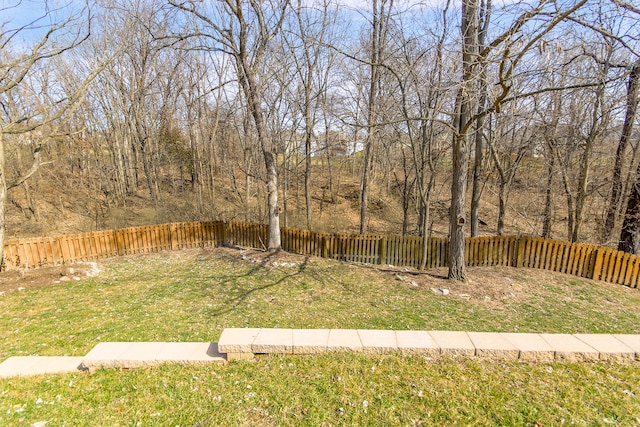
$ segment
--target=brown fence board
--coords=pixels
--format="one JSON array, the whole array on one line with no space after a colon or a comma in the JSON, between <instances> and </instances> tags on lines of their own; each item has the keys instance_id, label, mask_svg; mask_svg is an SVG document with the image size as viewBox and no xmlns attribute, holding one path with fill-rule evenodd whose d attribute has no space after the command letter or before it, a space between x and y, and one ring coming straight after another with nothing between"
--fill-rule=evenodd
<instances>
[{"instance_id":1,"label":"brown fence board","mask_svg":"<svg viewBox=\"0 0 640 427\"><path fill-rule=\"evenodd\" d=\"M640 272L640 258L639 256L635 256L633 257L634 261L633 270L631 275L631 279L629 281L629 286L636 288L638 287L638 284Z\"/></svg>"},{"instance_id":2,"label":"brown fence board","mask_svg":"<svg viewBox=\"0 0 640 427\"><path fill-rule=\"evenodd\" d=\"M86 261L116 256L188 248L218 246L227 244L266 250L269 229L267 225L253 223L213 221L154 225L55 237L8 240L4 248L6 268L28 268L80 261ZM640 281L640 257L608 248L526 236L487 236L465 239L466 262L468 266L518 266L543 269L637 287ZM305 230L283 228L281 232L282 248L290 252L337 259L342 261L375 264L388 264L418 268L425 250L426 268L439 268L448 264L448 239L410 236L392 236L336 234L332 235Z\"/></svg>"}]
</instances>

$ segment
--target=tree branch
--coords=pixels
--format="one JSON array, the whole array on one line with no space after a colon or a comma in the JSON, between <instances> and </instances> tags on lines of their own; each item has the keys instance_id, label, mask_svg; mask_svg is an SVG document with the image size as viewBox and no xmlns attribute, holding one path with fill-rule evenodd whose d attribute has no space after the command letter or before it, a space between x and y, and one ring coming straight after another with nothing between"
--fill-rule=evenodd
<instances>
[{"instance_id":1,"label":"tree branch","mask_svg":"<svg viewBox=\"0 0 640 427\"><path fill-rule=\"evenodd\" d=\"M7 183L7 191L22 184L37 172L41 166L49 164L54 163L53 161L45 162L41 162L40 157L41 145L38 145L35 149L33 155L33 162L29 170L15 181L11 183Z\"/></svg>"}]
</instances>

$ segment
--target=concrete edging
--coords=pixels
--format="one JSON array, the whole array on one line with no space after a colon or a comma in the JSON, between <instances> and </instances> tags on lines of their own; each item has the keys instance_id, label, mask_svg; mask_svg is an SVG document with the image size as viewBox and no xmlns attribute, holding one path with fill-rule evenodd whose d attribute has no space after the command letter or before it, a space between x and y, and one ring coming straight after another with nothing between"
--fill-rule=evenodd
<instances>
[{"instance_id":1,"label":"concrete edging","mask_svg":"<svg viewBox=\"0 0 640 427\"><path fill-rule=\"evenodd\" d=\"M434 357L471 357L488 360L502 360L590 362L598 361L619 362L631 362L640 360L640 335L610 334L549 334L485 332L345 329L231 328L225 328L218 343L202 342L105 342L97 344L85 357L35 356L18 356L9 358L0 364L0 379L21 375L32 375L73 372L103 368L132 368L158 365L162 363L224 363L228 361L253 359L256 354L294 354L298 355L343 352L355 352L367 355L395 354Z\"/></svg>"},{"instance_id":2,"label":"concrete edging","mask_svg":"<svg viewBox=\"0 0 640 427\"><path fill-rule=\"evenodd\" d=\"M446 331L409 331L334 329L225 328L218 343L219 352L227 354L227 360L250 359L256 354L315 354L325 352L360 352L366 354L398 353L409 355L468 357L496 360L559 361L627 361L640 360L640 335L585 334L546 334L524 333Z\"/></svg>"}]
</instances>

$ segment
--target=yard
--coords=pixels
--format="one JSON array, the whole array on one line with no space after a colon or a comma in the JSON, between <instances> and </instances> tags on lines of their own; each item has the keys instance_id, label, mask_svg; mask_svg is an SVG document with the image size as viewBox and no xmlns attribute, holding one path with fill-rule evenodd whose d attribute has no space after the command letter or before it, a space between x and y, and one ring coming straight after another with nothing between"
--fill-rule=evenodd
<instances>
[{"instance_id":1,"label":"yard","mask_svg":"<svg viewBox=\"0 0 640 427\"><path fill-rule=\"evenodd\" d=\"M352 265L319 258L218 248L119 258L93 265L50 268L0 278L0 361L16 355L84 355L99 341L216 341L224 327L411 329L569 333L640 333L638 310L640 293L635 289L538 270L490 267L470 268L470 283L453 283L444 279L444 270L415 271L385 266ZM575 425L636 425L640 423L640 368L637 364L501 363L482 361L393 356L366 357L353 354L309 356L272 356L221 366L172 366L124 371L117 370L0 380L0 425L174 425L189 426L248 425ZM432 290L448 289L446 296Z\"/></svg>"}]
</instances>

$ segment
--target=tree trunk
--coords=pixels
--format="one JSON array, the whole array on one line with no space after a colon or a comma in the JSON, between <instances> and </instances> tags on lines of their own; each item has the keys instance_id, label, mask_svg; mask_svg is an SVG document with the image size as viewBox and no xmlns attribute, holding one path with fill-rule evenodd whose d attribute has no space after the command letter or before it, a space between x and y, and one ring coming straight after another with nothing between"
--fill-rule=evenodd
<instances>
[{"instance_id":1,"label":"tree trunk","mask_svg":"<svg viewBox=\"0 0 640 427\"><path fill-rule=\"evenodd\" d=\"M422 196L420 202L420 234L423 238L424 245L421 259L419 269L423 271L426 267L428 254L426 248L426 244L430 236L429 233L429 222L430 206L431 192L435 182L435 172L432 170L426 192Z\"/></svg>"},{"instance_id":2,"label":"tree trunk","mask_svg":"<svg viewBox=\"0 0 640 427\"><path fill-rule=\"evenodd\" d=\"M452 197L450 211L450 237L449 279L463 281L467 281L464 251L465 247L465 236L464 227L466 222L465 215L468 168L468 153L469 147L467 135L463 134L455 137L454 143L452 181Z\"/></svg>"},{"instance_id":3,"label":"tree trunk","mask_svg":"<svg viewBox=\"0 0 640 427\"><path fill-rule=\"evenodd\" d=\"M382 54L385 48L388 26L389 15L393 4L392 0L388 2L385 0L373 0L372 5L373 14L372 19L372 29L371 46L370 69L371 74L370 78L369 97L367 105L367 137L365 141L365 151L364 156L361 188L360 231L361 235L367 232L368 197L373 153L374 155L374 145L377 141L377 130L374 126L377 119L376 109L378 108L378 99L380 79L380 64L382 61ZM386 4L387 10L384 9Z\"/></svg>"},{"instance_id":4,"label":"tree trunk","mask_svg":"<svg viewBox=\"0 0 640 427\"><path fill-rule=\"evenodd\" d=\"M288 170L289 166L289 157L285 154L283 157L282 182L283 208L282 217L282 221L284 228L288 227L288 202L287 198L288 196L289 174Z\"/></svg>"},{"instance_id":5,"label":"tree trunk","mask_svg":"<svg viewBox=\"0 0 640 427\"><path fill-rule=\"evenodd\" d=\"M5 157L4 134L0 128L0 272L6 268L6 263L4 247L6 231L6 216L5 216L7 200L7 189Z\"/></svg>"},{"instance_id":6,"label":"tree trunk","mask_svg":"<svg viewBox=\"0 0 640 427\"><path fill-rule=\"evenodd\" d=\"M475 149L474 167L473 171L472 186L471 209L470 216L471 214L471 237L477 237L479 230L479 206L482 193L481 178L481 174L483 163L483 152L482 129L484 125L484 121L482 117L476 120Z\"/></svg>"},{"instance_id":7,"label":"tree trunk","mask_svg":"<svg viewBox=\"0 0 640 427\"><path fill-rule=\"evenodd\" d=\"M360 233L364 235L367 231L367 218L368 200L370 167L372 146L371 138L368 137L365 147L365 151L363 161L363 168L361 185L360 208Z\"/></svg>"},{"instance_id":8,"label":"tree trunk","mask_svg":"<svg viewBox=\"0 0 640 427\"><path fill-rule=\"evenodd\" d=\"M551 238L552 216L552 200L553 190L552 186L553 182L554 164L554 156L552 152L548 159L547 168L546 195L545 193L545 207L543 217L543 223L542 238Z\"/></svg>"},{"instance_id":9,"label":"tree trunk","mask_svg":"<svg viewBox=\"0 0 640 427\"><path fill-rule=\"evenodd\" d=\"M640 254L640 183L637 181L640 176L640 167L636 172L636 183L632 187L623 222L618 245L618 250L624 251L633 254Z\"/></svg>"},{"instance_id":10,"label":"tree trunk","mask_svg":"<svg viewBox=\"0 0 640 427\"><path fill-rule=\"evenodd\" d=\"M312 124L305 119L307 123L306 126L307 129L305 139L305 172L304 176L305 192L306 225L307 229L310 230L312 229L312 222L311 217L312 217L311 194L311 140Z\"/></svg>"},{"instance_id":11,"label":"tree trunk","mask_svg":"<svg viewBox=\"0 0 640 427\"><path fill-rule=\"evenodd\" d=\"M267 205L269 229L269 235L268 250L281 250L281 241L279 219L278 192L278 182L277 167L274 156L268 147L266 136L266 128L262 112L259 98L256 92L257 88L257 83L254 76L250 74L251 68L244 64L243 58L238 58L238 65L241 83L255 125L258 138L258 142L263 154L267 175Z\"/></svg>"},{"instance_id":12,"label":"tree trunk","mask_svg":"<svg viewBox=\"0 0 640 427\"><path fill-rule=\"evenodd\" d=\"M573 197L567 175L563 169L562 179L566 197L567 201L567 239L570 240L571 238L574 226L573 227L574 216Z\"/></svg>"},{"instance_id":13,"label":"tree trunk","mask_svg":"<svg viewBox=\"0 0 640 427\"><path fill-rule=\"evenodd\" d=\"M142 153L143 167L151 199L154 203L158 201L159 197L157 183L151 158L150 149L147 142L142 148Z\"/></svg>"},{"instance_id":14,"label":"tree trunk","mask_svg":"<svg viewBox=\"0 0 640 427\"><path fill-rule=\"evenodd\" d=\"M281 250L281 240L279 220L278 193L277 173L276 164L273 153L265 149L263 149L265 164L267 171L268 210L269 224L269 235L268 250Z\"/></svg>"},{"instance_id":15,"label":"tree trunk","mask_svg":"<svg viewBox=\"0 0 640 427\"><path fill-rule=\"evenodd\" d=\"M506 211L507 201L505 195L506 181L501 180L499 184L498 199L499 197L499 207L497 223L497 235L499 236L503 235L504 231L505 215Z\"/></svg>"},{"instance_id":16,"label":"tree trunk","mask_svg":"<svg viewBox=\"0 0 640 427\"><path fill-rule=\"evenodd\" d=\"M616 153L612 177L612 183L611 194L603 232L603 241L606 243L610 238L618 218L618 212L620 208L622 196L622 166L627 145L631 137L636 118L639 99L638 97L640 85L640 60L634 64L629 75L627 87L626 108L625 117L619 142Z\"/></svg>"},{"instance_id":17,"label":"tree trunk","mask_svg":"<svg viewBox=\"0 0 640 427\"><path fill-rule=\"evenodd\" d=\"M462 65L463 73L461 86L458 92L456 114L454 123L453 160L450 217L450 249L448 278L454 280L467 281L464 251L465 247L466 198L469 156L469 129L472 110L473 112L471 93L475 79L474 70L477 60L475 56L477 49L478 23L478 0L463 0L462 13L462 28L463 41L462 54Z\"/></svg>"},{"instance_id":18,"label":"tree trunk","mask_svg":"<svg viewBox=\"0 0 640 427\"><path fill-rule=\"evenodd\" d=\"M477 237L479 230L479 206L482 193L481 176L483 165L483 145L484 125L485 121L483 116L476 118L475 137L475 153L472 183L472 190L470 219L471 223L471 237ZM491 10L491 0L481 2L482 9L481 12L483 19L478 32L478 44L480 50L485 46L485 41L490 20ZM479 78L480 92L477 112L480 112L484 110L487 102L488 94L486 64L483 63L481 72Z\"/></svg>"}]
</instances>

